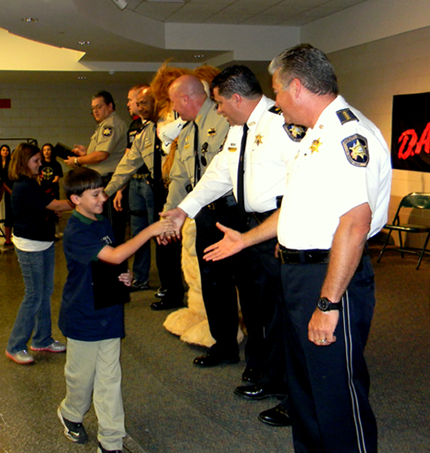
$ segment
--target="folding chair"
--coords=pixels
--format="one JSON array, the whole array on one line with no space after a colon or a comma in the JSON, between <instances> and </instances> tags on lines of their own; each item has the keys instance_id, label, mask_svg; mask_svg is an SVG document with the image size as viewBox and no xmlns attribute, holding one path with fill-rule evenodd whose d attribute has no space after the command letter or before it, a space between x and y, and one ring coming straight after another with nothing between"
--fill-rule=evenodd
<instances>
[{"instance_id":1,"label":"folding chair","mask_svg":"<svg viewBox=\"0 0 430 453\"><path fill-rule=\"evenodd\" d=\"M397 251L401 253L402 258L404 258L404 253L413 253L419 256L418 262L416 268L418 270L426 250L427 245L430 238L430 224L426 225L405 223L401 223L400 218L400 212L407 208L414 209L430 209L430 193L414 193L404 196L399 205L393 220L392 224L386 224L384 228L389 230L387 237L378 258L377 262L380 262L383 255L386 250L392 231L398 231L400 247L389 247L388 250ZM427 233L422 249L420 249L409 247L405 247L402 237L402 233Z\"/></svg>"}]
</instances>

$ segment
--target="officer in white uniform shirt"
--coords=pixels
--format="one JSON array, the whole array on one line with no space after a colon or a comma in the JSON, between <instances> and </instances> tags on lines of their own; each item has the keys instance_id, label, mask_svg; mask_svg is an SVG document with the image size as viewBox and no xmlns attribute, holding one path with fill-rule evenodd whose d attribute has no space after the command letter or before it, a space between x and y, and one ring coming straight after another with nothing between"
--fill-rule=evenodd
<instances>
[{"instance_id":1,"label":"officer in white uniform shirt","mask_svg":"<svg viewBox=\"0 0 430 453\"><path fill-rule=\"evenodd\" d=\"M285 309L283 323L286 342L286 366L295 452L314 453L377 453L377 430L375 418L369 403L369 377L364 357L364 350L370 328L375 301L373 269L365 248L366 241L383 227L386 221L390 195L391 173L389 150L379 130L361 113L348 105L338 93L337 80L330 62L322 52L305 43L284 52L270 64L277 104L282 110L286 123L296 122L309 128L297 155L287 170L287 184L281 209L260 226L242 235L226 228L224 241L208 248L206 258L219 260L277 233L280 245L281 271Z\"/></svg>"},{"instance_id":2,"label":"officer in white uniform shirt","mask_svg":"<svg viewBox=\"0 0 430 453\"><path fill-rule=\"evenodd\" d=\"M170 216L177 216L182 222L187 216L194 218L200 210L224 194L233 191L235 199L240 203L238 174L243 174L243 207L240 213L244 230L255 227L277 209L284 191L286 167L295 154L304 129L290 128L287 134L283 127L284 122L273 102L262 94L260 85L254 74L247 67L235 65L227 68L213 80L212 85L219 113L229 120L231 127L221 152L217 154L193 191L179 204L178 209L170 212ZM243 375L244 380L256 382L263 370L269 351L273 350L274 337L268 342L268 332L272 332L273 313L280 300L280 287L279 264L275 257L276 240L274 239L249 249L238 257L232 272L238 286L241 308L248 335L245 351L247 367ZM225 344L228 338L235 338L237 330L237 304L233 301L205 299L205 306L212 335L218 344ZM195 364L207 363L216 364L220 360L214 347L208 355L196 359ZM244 168L240 170L239 160L244 159ZM283 366L278 380L281 387ZM244 145L244 156L240 153Z\"/></svg>"}]
</instances>

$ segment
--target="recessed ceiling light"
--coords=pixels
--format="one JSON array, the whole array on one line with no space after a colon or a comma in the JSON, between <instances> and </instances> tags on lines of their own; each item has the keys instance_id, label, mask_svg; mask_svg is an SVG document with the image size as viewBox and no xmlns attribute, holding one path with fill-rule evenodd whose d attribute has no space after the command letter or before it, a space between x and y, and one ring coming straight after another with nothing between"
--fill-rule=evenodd
<instances>
[{"instance_id":1,"label":"recessed ceiling light","mask_svg":"<svg viewBox=\"0 0 430 453\"><path fill-rule=\"evenodd\" d=\"M78 44L83 46L85 45L89 45L90 43L90 41L79 41Z\"/></svg>"},{"instance_id":2,"label":"recessed ceiling light","mask_svg":"<svg viewBox=\"0 0 430 453\"><path fill-rule=\"evenodd\" d=\"M30 23L38 21L38 19L30 17L26 17L28 18L23 18L22 21L29 23Z\"/></svg>"},{"instance_id":3,"label":"recessed ceiling light","mask_svg":"<svg viewBox=\"0 0 430 453\"><path fill-rule=\"evenodd\" d=\"M124 10L127 6L128 4L126 0L112 0L119 9Z\"/></svg>"}]
</instances>

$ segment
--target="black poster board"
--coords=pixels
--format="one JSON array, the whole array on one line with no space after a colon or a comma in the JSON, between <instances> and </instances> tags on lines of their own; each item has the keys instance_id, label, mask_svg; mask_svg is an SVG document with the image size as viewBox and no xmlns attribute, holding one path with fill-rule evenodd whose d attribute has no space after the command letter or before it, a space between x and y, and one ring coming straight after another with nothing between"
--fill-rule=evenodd
<instances>
[{"instance_id":1,"label":"black poster board","mask_svg":"<svg viewBox=\"0 0 430 453\"><path fill-rule=\"evenodd\" d=\"M392 136L391 154L392 160L392 165L394 169L425 172L430 172L430 93L418 93L420 94L397 95L393 97Z\"/></svg>"},{"instance_id":2,"label":"black poster board","mask_svg":"<svg viewBox=\"0 0 430 453\"><path fill-rule=\"evenodd\" d=\"M118 276L122 273L128 272L127 271L128 266L126 261L118 265L109 264L100 260L92 261L92 275L93 283L94 305L96 310L120 304L124 304L130 301L130 289L122 282L118 281Z\"/></svg>"},{"instance_id":3,"label":"black poster board","mask_svg":"<svg viewBox=\"0 0 430 453\"><path fill-rule=\"evenodd\" d=\"M61 143L57 143L54 147L54 152L56 156L61 158L61 159L65 160L72 156L77 156L72 152L72 148L68 147L68 146Z\"/></svg>"}]
</instances>

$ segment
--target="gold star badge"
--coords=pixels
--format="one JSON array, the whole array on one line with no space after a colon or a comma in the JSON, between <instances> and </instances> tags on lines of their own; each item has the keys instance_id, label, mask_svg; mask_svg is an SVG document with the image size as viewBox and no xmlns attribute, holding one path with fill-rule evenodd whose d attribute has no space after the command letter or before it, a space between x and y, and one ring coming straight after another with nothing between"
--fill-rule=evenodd
<instances>
[{"instance_id":1,"label":"gold star badge","mask_svg":"<svg viewBox=\"0 0 430 453\"><path fill-rule=\"evenodd\" d=\"M255 145L256 143L258 147L261 143L262 145L262 140L263 136L262 138L261 134L257 134L255 137Z\"/></svg>"},{"instance_id":2,"label":"gold star badge","mask_svg":"<svg viewBox=\"0 0 430 453\"><path fill-rule=\"evenodd\" d=\"M367 156L366 147L367 146L363 144L358 140L357 139L353 146L348 148L351 150L351 157L355 160L357 160L357 158L361 158L363 160L364 157Z\"/></svg>"},{"instance_id":3,"label":"gold star badge","mask_svg":"<svg viewBox=\"0 0 430 453\"><path fill-rule=\"evenodd\" d=\"M299 126L293 125L290 129L290 131L293 137L297 138L298 137L302 137L304 134L304 128Z\"/></svg>"},{"instance_id":4,"label":"gold star badge","mask_svg":"<svg viewBox=\"0 0 430 453\"><path fill-rule=\"evenodd\" d=\"M209 129L207 133L209 137L214 137L216 134L216 129L213 127Z\"/></svg>"},{"instance_id":5,"label":"gold star badge","mask_svg":"<svg viewBox=\"0 0 430 453\"><path fill-rule=\"evenodd\" d=\"M310 147L311 153L312 155L315 152L319 152L319 147L323 144L320 141L320 139L313 141Z\"/></svg>"}]
</instances>

